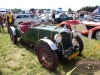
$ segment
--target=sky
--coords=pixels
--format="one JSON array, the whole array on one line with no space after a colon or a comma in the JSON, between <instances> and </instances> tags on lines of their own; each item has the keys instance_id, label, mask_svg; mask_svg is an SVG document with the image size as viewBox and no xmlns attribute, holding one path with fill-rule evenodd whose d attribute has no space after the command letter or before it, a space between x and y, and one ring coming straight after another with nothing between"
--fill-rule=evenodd
<instances>
[{"instance_id":1,"label":"sky","mask_svg":"<svg viewBox=\"0 0 100 75\"><path fill-rule=\"evenodd\" d=\"M37 8L41 8L39 9L44 8L44 9L47 8L56 9L60 7L64 10L68 10L68 8L70 8L75 11L83 7L88 6L96 6L96 5L100 6L100 0L0 0L0 8L19 8L24 9Z\"/></svg>"}]
</instances>

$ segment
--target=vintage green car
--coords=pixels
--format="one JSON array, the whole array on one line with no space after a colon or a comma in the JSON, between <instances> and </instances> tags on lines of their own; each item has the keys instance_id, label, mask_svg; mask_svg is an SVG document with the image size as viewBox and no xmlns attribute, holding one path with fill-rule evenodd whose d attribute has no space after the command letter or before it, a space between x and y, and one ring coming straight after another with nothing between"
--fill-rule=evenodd
<instances>
[{"instance_id":1,"label":"vintage green car","mask_svg":"<svg viewBox=\"0 0 100 75\"><path fill-rule=\"evenodd\" d=\"M15 27L10 27L10 35L11 41L15 44L17 43L18 39L20 39L25 42L32 45L32 44L34 45L35 43L35 48L34 48L40 62L44 67L50 70L52 70L56 68L58 64L58 59L61 58L59 59L63 58L67 58L69 60L79 55L79 56L83 54L80 53L83 51L84 46L83 42L81 38L82 38L82 36L79 32L75 31L76 30L71 31L65 26L67 25L65 25L61 27L53 26L45 25L33 26L33 22L25 22L27 23L23 23Z\"/></svg>"}]
</instances>

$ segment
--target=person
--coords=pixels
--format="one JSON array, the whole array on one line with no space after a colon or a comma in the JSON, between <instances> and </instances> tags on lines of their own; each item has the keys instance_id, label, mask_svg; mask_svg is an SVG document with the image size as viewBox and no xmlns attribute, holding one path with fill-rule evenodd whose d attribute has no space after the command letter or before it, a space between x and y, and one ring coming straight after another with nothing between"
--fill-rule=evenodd
<instances>
[{"instance_id":1,"label":"person","mask_svg":"<svg viewBox=\"0 0 100 75\"><path fill-rule=\"evenodd\" d=\"M55 23L55 12L52 12L52 21L54 25Z\"/></svg>"},{"instance_id":2,"label":"person","mask_svg":"<svg viewBox=\"0 0 100 75\"><path fill-rule=\"evenodd\" d=\"M3 32L4 32L3 20L3 17L1 12L0 14L0 33L1 31L1 27Z\"/></svg>"},{"instance_id":3,"label":"person","mask_svg":"<svg viewBox=\"0 0 100 75\"><path fill-rule=\"evenodd\" d=\"M6 19L8 26L7 25L8 30L8 34L10 31L10 26L14 26L14 19L15 21L13 14L12 16L11 12L8 12L7 17L6 15Z\"/></svg>"}]
</instances>

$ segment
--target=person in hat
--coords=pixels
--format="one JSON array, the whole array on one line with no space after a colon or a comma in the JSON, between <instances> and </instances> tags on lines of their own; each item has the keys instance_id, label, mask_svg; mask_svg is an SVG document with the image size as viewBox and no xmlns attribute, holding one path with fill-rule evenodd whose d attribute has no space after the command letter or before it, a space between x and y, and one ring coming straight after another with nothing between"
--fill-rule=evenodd
<instances>
[{"instance_id":1,"label":"person in hat","mask_svg":"<svg viewBox=\"0 0 100 75\"><path fill-rule=\"evenodd\" d=\"M15 21L13 14L12 16L11 12L8 12L7 16L6 17L7 24L8 26L7 25L8 30L8 34L10 31L10 26L14 26L14 19Z\"/></svg>"}]
</instances>

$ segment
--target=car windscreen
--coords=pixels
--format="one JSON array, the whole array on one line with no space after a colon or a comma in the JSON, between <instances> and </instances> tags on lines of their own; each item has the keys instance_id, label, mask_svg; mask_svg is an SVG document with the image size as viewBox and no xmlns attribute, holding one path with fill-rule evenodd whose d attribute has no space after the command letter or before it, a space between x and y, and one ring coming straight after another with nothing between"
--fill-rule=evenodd
<instances>
[{"instance_id":1,"label":"car windscreen","mask_svg":"<svg viewBox=\"0 0 100 75\"><path fill-rule=\"evenodd\" d=\"M30 18L29 15L23 15L23 18Z\"/></svg>"}]
</instances>

